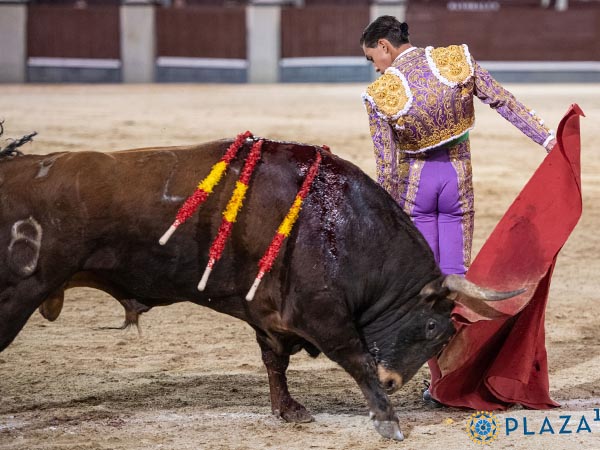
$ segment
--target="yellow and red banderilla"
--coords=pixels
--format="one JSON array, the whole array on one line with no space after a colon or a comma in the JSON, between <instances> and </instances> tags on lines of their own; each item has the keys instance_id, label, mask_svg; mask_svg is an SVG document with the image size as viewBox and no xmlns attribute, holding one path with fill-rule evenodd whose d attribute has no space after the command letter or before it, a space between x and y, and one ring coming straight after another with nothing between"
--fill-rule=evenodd
<instances>
[{"instance_id":1,"label":"yellow and red banderilla","mask_svg":"<svg viewBox=\"0 0 600 450\"><path fill-rule=\"evenodd\" d=\"M209 260L203 275L198 285L198 290L204 290L215 263L220 259L235 222L243 204L252 174L261 155L263 140L259 140L252 146L232 195L223 213L223 218L218 232L209 250ZM318 172L322 156L317 150L314 162L310 167L290 209L281 223L267 250L258 263L259 271L251 288L246 296L246 300L252 301L264 275L270 271L281 249L283 242L289 235L299 215L303 203ZM222 178L231 161L237 154L245 140L252 137L251 132L247 131L236 137L222 158L212 166L210 173L200 182L196 190L184 203L180 208L172 225L159 241L161 245L165 244L179 226L190 218L201 204L205 201ZM323 145L323 149L329 151L328 147Z\"/></svg>"},{"instance_id":2,"label":"yellow and red banderilla","mask_svg":"<svg viewBox=\"0 0 600 450\"><path fill-rule=\"evenodd\" d=\"M236 156L246 139L251 138L252 134L249 130L238 135L234 141L228 148L222 158L212 166L211 170L207 176L201 181L193 194L188 197L177 213L175 221L159 240L160 245L165 245L177 228L191 217L197 209L208 197L212 193L215 186L219 183L222 178L232 159Z\"/></svg>"},{"instance_id":3,"label":"yellow and red banderilla","mask_svg":"<svg viewBox=\"0 0 600 450\"><path fill-rule=\"evenodd\" d=\"M250 179L258 161L260 159L263 140L259 140L253 145L245 163L232 195L223 213L223 218L218 233L213 242L209 250L209 260L203 275L198 285L198 290L202 292L205 288L209 277L214 265L220 258L237 217L238 212L240 211L247 191Z\"/></svg>"},{"instance_id":4,"label":"yellow and red banderilla","mask_svg":"<svg viewBox=\"0 0 600 450\"><path fill-rule=\"evenodd\" d=\"M278 255L284 240L288 237L299 215L304 200L307 196L314 179L318 172L321 161L321 154L317 150L315 160L309 169L305 178L293 202L291 207L280 225L266 252L260 260L258 265L259 271L251 288L246 296L246 301L252 301L264 275L271 270L273 264Z\"/></svg>"}]
</instances>

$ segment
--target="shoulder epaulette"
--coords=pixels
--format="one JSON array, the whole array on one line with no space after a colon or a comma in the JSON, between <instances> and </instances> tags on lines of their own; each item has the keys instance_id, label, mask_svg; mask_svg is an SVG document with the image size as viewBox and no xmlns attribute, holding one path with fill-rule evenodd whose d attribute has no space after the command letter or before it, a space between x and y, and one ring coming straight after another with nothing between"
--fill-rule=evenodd
<instances>
[{"instance_id":1,"label":"shoulder epaulette","mask_svg":"<svg viewBox=\"0 0 600 450\"><path fill-rule=\"evenodd\" d=\"M394 67L389 67L386 72L368 87L366 92L363 97L372 104L377 111L379 115L389 120L394 120L407 112L412 104L413 97L406 79L403 74Z\"/></svg>"},{"instance_id":2,"label":"shoulder epaulette","mask_svg":"<svg viewBox=\"0 0 600 450\"><path fill-rule=\"evenodd\" d=\"M425 50L426 57L429 65L434 74L442 83L452 87L466 82L473 76L474 70L469 51L467 45L453 45L446 47L433 48L428 46Z\"/></svg>"}]
</instances>

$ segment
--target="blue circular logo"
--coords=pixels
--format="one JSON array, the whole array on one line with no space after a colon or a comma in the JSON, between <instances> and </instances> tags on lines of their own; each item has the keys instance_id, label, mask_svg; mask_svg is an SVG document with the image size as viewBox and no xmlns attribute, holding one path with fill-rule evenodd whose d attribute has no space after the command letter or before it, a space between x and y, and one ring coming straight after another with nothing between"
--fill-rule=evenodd
<instances>
[{"instance_id":1,"label":"blue circular logo","mask_svg":"<svg viewBox=\"0 0 600 450\"><path fill-rule=\"evenodd\" d=\"M490 444L499 436L500 425L499 421L492 412L484 411L479 411L471 415L470 419L467 420L466 430L471 440L476 443L484 445Z\"/></svg>"}]
</instances>

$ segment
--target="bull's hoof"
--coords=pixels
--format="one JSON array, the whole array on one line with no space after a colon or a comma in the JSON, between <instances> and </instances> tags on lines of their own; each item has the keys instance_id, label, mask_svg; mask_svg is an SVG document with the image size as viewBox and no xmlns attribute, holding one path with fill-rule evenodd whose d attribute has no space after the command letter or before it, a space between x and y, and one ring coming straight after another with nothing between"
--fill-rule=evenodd
<instances>
[{"instance_id":1,"label":"bull's hoof","mask_svg":"<svg viewBox=\"0 0 600 450\"><path fill-rule=\"evenodd\" d=\"M296 402L292 404L283 409L279 412L279 416L287 422L296 423L307 423L315 421L313 417L304 406Z\"/></svg>"},{"instance_id":2,"label":"bull's hoof","mask_svg":"<svg viewBox=\"0 0 600 450\"><path fill-rule=\"evenodd\" d=\"M404 441L404 436L400 429L399 424L394 421L384 421L374 420L374 425L379 434L385 438L400 441Z\"/></svg>"}]
</instances>

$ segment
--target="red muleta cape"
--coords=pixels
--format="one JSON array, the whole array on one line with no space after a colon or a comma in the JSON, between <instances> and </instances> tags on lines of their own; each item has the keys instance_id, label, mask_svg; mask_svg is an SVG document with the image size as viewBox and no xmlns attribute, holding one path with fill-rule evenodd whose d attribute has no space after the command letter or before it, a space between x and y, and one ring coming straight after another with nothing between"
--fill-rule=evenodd
<instances>
[{"instance_id":1,"label":"red muleta cape","mask_svg":"<svg viewBox=\"0 0 600 450\"><path fill-rule=\"evenodd\" d=\"M505 314L499 318L489 320L457 304L453 314L458 331L439 357L429 362L432 375L431 396L445 405L483 410L503 410L518 403L528 408L543 409L560 406L550 398L544 324L550 281L557 255L581 216L582 204L580 173L580 136L579 117L584 115L578 105L573 104L560 122L557 133L557 144L544 160L493 231L466 274L466 278L481 285L503 291L508 291L526 287L526 292L510 300L486 304Z\"/></svg>"}]
</instances>

